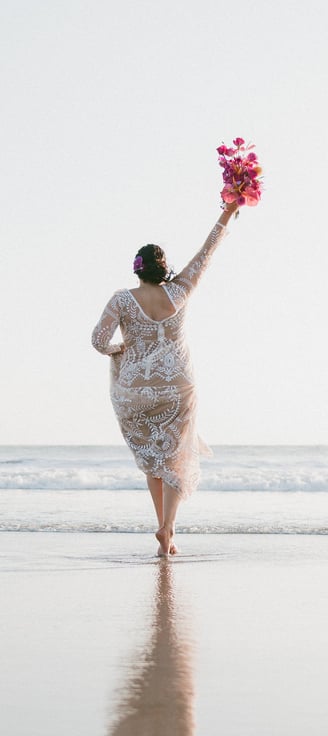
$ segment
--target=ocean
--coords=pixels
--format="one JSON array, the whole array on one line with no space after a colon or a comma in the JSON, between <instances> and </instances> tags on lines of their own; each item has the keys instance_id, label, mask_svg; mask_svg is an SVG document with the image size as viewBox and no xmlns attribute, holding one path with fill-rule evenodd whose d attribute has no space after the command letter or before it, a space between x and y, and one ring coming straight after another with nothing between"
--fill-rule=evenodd
<instances>
[{"instance_id":1,"label":"ocean","mask_svg":"<svg viewBox=\"0 0 328 736\"><path fill-rule=\"evenodd\" d=\"M153 533L156 526L155 516L144 476L136 467L130 451L124 446L1 446L0 451L0 532L57 532ZM314 446L213 446L213 457L202 460L201 467L202 473L199 488L188 501L182 503L179 509L176 532L187 534L301 534L324 535L328 533L328 445Z\"/></svg>"},{"instance_id":2,"label":"ocean","mask_svg":"<svg viewBox=\"0 0 328 736\"><path fill-rule=\"evenodd\" d=\"M149 733L197 736L273 734L326 734L328 725L327 684L328 552L328 446L216 446L212 458L203 460L200 488L179 507L175 540L180 552L167 561L157 556L158 544L153 535L157 525L149 492L126 447L19 446L0 449L0 564L1 605L0 640L3 668L0 709L5 736L90 736L118 736Z\"/></svg>"}]
</instances>

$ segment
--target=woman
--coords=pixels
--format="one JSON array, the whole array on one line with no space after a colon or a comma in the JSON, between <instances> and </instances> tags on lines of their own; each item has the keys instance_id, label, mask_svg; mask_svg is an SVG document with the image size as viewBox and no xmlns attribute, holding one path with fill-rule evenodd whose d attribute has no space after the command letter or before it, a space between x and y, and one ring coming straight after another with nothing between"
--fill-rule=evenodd
<instances>
[{"instance_id":1,"label":"woman","mask_svg":"<svg viewBox=\"0 0 328 736\"><path fill-rule=\"evenodd\" d=\"M159 525L156 537L160 544L158 554L167 557L178 552L173 540L176 515L180 501L190 495L198 484L200 444L195 425L196 397L192 367L184 336L184 320L188 299L224 234L226 225L238 206L234 203L225 208L201 249L180 273L170 281L164 252L159 246L147 245L139 250L134 261L134 271L139 278L139 287L131 290L125 289L115 292L105 308L92 334L92 344L100 352L111 357L111 400L124 438L134 455L138 467L146 474L147 482L153 501ZM124 342L112 345L111 340L118 325L120 326Z\"/></svg>"}]
</instances>

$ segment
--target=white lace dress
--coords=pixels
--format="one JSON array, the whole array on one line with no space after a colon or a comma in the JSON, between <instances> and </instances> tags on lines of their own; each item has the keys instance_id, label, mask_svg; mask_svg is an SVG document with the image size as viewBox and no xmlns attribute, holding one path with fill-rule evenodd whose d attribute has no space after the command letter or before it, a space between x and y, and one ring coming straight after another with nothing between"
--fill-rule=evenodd
<instances>
[{"instance_id":1,"label":"white lace dress","mask_svg":"<svg viewBox=\"0 0 328 736\"><path fill-rule=\"evenodd\" d=\"M145 314L132 293L127 289L116 291L105 308L92 334L92 344L100 352L111 357L111 400L124 438L134 455L138 467L147 474L161 478L186 499L196 487L199 479L199 455L203 448L197 433L195 424L196 406L196 394L191 361L184 333L185 314L188 298L208 264L211 256L225 233L225 228L217 222L201 249L182 271L171 281L162 286L175 309L174 314L160 321L154 320ZM120 352L120 345L110 342L118 325L121 330L124 342L124 352Z\"/></svg>"}]
</instances>

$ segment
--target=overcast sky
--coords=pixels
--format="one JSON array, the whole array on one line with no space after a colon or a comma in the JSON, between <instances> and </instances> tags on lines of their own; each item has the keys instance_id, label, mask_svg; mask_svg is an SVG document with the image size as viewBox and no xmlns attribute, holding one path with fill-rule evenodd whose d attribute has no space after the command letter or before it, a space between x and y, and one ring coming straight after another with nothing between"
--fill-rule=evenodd
<instances>
[{"instance_id":1,"label":"overcast sky","mask_svg":"<svg viewBox=\"0 0 328 736\"><path fill-rule=\"evenodd\" d=\"M178 271L201 245L220 212L221 171L217 163L216 146L239 135L254 142L265 173L265 192L258 208L243 209L189 305L188 333L198 383L200 432L207 442L229 444L308 444L328 442L327 276L328 266L326 227L327 167L327 3L290 2L194 0L40 1L3 0L0 15L1 97L1 338L1 443L110 443L122 441L108 396L108 359L92 349L89 336L106 302L117 288L137 286L131 265L136 251L143 243L158 242L166 249L169 260Z\"/></svg>"}]
</instances>

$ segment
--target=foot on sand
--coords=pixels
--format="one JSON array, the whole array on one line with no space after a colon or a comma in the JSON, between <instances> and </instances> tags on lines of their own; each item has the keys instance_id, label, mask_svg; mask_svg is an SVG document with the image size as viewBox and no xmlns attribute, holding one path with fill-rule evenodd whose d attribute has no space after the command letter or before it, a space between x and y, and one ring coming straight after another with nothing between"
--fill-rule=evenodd
<instances>
[{"instance_id":1,"label":"foot on sand","mask_svg":"<svg viewBox=\"0 0 328 736\"><path fill-rule=\"evenodd\" d=\"M168 557L172 544L171 542L173 535L173 530L169 529L164 525L157 531L155 535L157 540L160 542L160 547L158 553L159 557L160 556Z\"/></svg>"},{"instance_id":2,"label":"foot on sand","mask_svg":"<svg viewBox=\"0 0 328 736\"><path fill-rule=\"evenodd\" d=\"M175 544L176 543L171 542L170 545L169 550L169 554L173 556L178 554L179 551ZM158 549L157 554L158 556L162 556L163 554L162 548L161 545Z\"/></svg>"}]
</instances>

